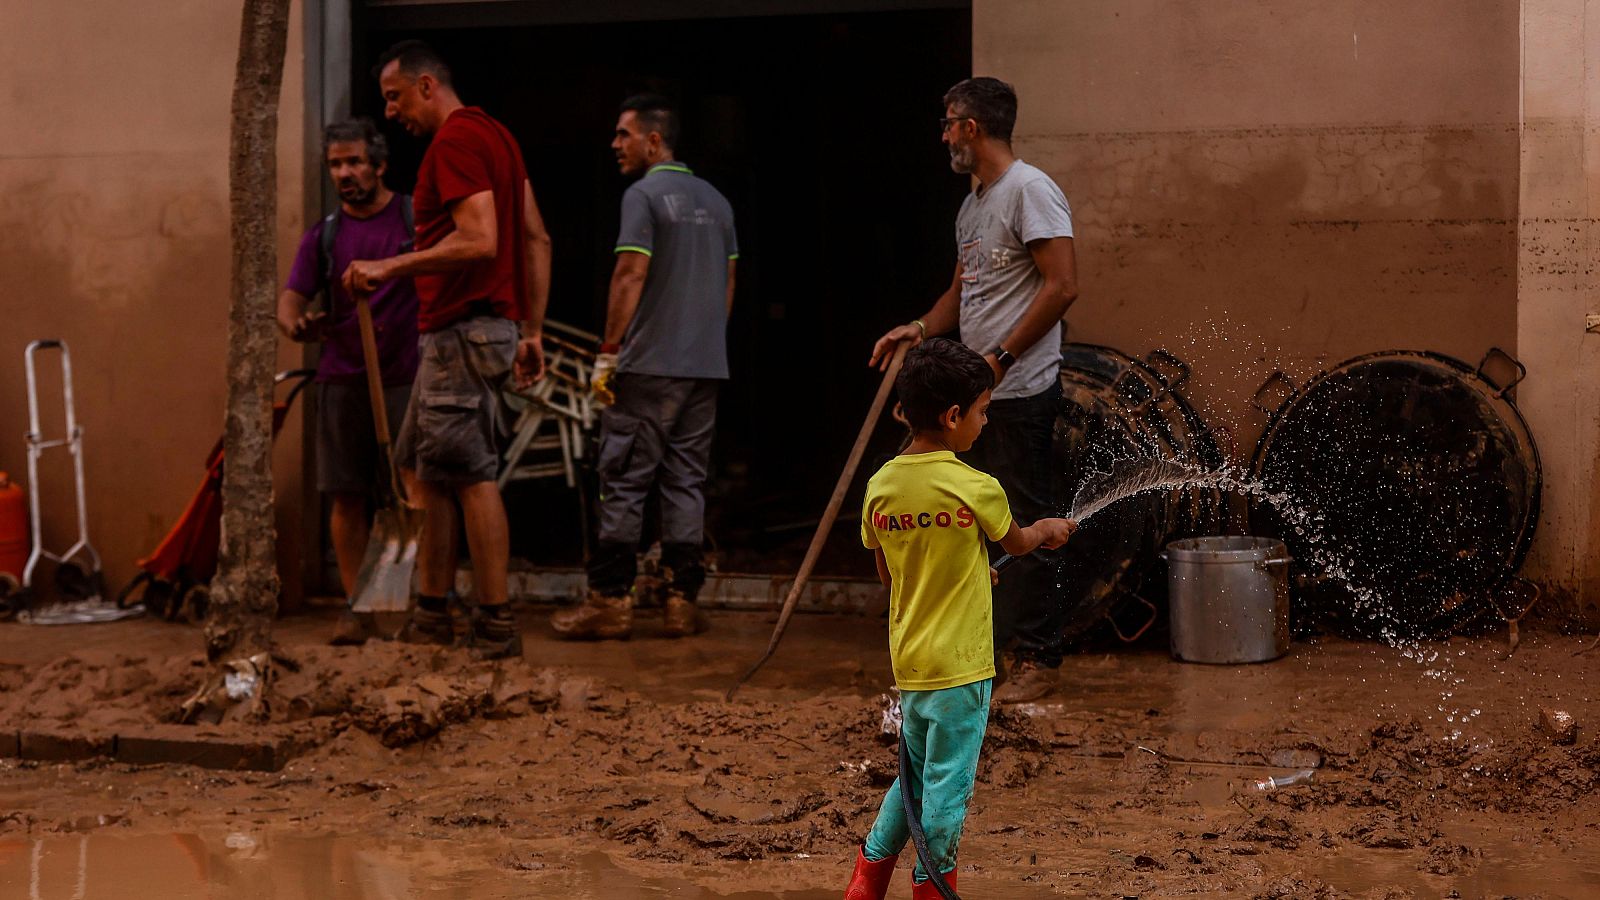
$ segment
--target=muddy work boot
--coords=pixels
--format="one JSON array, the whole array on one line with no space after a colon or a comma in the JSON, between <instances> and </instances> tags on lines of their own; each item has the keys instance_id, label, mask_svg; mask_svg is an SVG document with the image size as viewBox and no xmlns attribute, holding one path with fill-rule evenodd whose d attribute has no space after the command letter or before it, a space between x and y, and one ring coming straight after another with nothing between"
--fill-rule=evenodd
<instances>
[{"instance_id":1,"label":"muddy work boot","mask_svg":"<svg viewBox=\"0 0 1600 900\"><path fill-rule=\"evenodd\" d=\"M864 848L858 848L858 855L854 870L844 895L844 900L884 900L899 855L893 855L879 861L869 861L864 854Z\"/></svg>"},{"instance_id":2,"label":"muddy work boot","mask_svg":"<svg viewBox=\"0 0 1600 900\"><path fill-rule=\"evenodd\" d=\"M483 606L475 609L466 644L476 659L490 660L521 656L522 652L521 636L508 604L503 603L490 606Z\"/></svg>"},{"instance_id":3,"label":"muddy work boot","mask_svg":"<svg viewBox=\"0 0 1600 900\"><path fill-rule=\"evenodd\" d=\"M446 599L420 596L409 620L399 633L398 641L416 644L431 644L448 646L454 643L454 622Z\"/></svg>"},{"instance_id":4,"label":"muddy work boot","mask_svg":"<svg viewBox=\"0 0 1600 900\"><path fill-rule=\"evenodd\" d=\"M920 883L913 881L912 900L943 900L944 895L940 892L934 882L930 880ZM953 892L957 889L957 872L953 870L943 873L943 879Z\"/></svg>"},{"instance_id":5,"label":"muddy work boot","mask_svg":"<svg viewBox=\"0 0 1600 900\"><path fill-rule=\"evenodd\" d=\"M1019 659L1011 669L1005 683L993 692L993 701L1000 704L1016 704L1036 701L1052 693L1056 687L1059 679L1059 671L1028 659Z\"/></svg>"},{"instance_id":6,"label":"muddy work boot","mask_svg":"<svg viewBox=\"0 0 1600 900\"><path fill-rule=\"evenodd\" d=\"M626 639L631 636L633 613L633 597L629 594L609 596L592 592L578 606L559 611L551 616L551 626L559 638L567 640L591 640Z\"/></svg>"},{"instance_id":7,"label":"muddy work boot","mask_svg":"<svg viewBox=\"0 0 1600 900\"><path fill-rule=\"evenodd\" d=\"M695 602L680 591L673 589L667 589L663 604L664 618L663 632L670 637L683 637L693 635L704 629L703 621Z\"/></svg>"},{"instance_id":8,"label":"muddy work boot","mask_svg":"<svg viewBox=\"0 0 1600 900\"><path fill-rule=\"evenodd\" d=\"M365 622L352 611L347 609L342 613L329 642L331 646L358 646L364 644L371 636Z\"/></svg>"}]
</instances>

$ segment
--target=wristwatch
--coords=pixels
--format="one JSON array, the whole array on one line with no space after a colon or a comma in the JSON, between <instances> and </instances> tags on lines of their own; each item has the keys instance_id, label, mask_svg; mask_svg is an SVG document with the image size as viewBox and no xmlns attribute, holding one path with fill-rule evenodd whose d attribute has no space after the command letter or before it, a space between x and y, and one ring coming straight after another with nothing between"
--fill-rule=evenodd
<instances>
[{"instance_id":1,"label":"wristwatch","mask_svg":"<svg viewBox=\"0 0 1600 900\"><path fill-rule=\"evenodd\" d=\"M1015 356L1010 352L1002 347L998 347L992 352L996 359L996 361L1003 371L1008 371L1017 361Z\"/></svg>"}]
</instances>

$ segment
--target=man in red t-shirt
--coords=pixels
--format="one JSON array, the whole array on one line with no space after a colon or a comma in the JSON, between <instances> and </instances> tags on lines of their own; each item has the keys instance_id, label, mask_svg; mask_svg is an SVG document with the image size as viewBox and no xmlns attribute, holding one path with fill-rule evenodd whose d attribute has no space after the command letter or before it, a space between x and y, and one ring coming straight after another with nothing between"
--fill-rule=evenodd
<instances>
[{"instance_id":1,"label":"man in red t-shirt","mask_svg":"<svg viewBox=\"0 0 1600 900\"><path fill-rule=\"evenodd\" d=\"M404 41L385 51L376 67L387 115L415 136L433 136L420 167L414 195L416 250L385 259L352 261L343 276L351 292L370 292L387 279L413 277L419 299L420 365L414 391L396 443L396 461L416 471L419 499L428 512L418 559L418 601L403 637L424 642L453 643L455 631L447 596L454 580L456 505L459 501L473 563L475 608L466 643L483 659L519 655L522 641L507 606L508 523L496 482L502 442L511 424L500 391L509 375L522 387L542 376L541 333L549 286L550 242L538 211L519 148L507 129L480 109L465 106L452 88L449 68L437 53L420 41Z\"/></svg>"}]
</instances>

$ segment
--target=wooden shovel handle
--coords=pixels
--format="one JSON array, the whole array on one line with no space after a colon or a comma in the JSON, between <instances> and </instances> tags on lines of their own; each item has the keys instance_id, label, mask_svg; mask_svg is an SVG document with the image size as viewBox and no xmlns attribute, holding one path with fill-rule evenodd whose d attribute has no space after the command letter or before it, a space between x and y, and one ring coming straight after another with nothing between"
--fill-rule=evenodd
<instances>
[{"instance_id":1,"label":"wooden shovel handle","mask_svg":"<svg viewBox=\"0 0 1600 900\"><path fill-rule=\"evenodd\" d=\"M742 686L773 656L836 520L867 445L885 406L896 377L911 344L904 341L897 346L849 455L808 549L789 591L765 653L729 690L725 699L731 700L735 692Z\"/></svg>"},{"instance_id":2,"label":"wooden shovel handle","mask_svg":"<svg viewBox=\"0 0 1600 900\"><path fill-rule=\"evenodd\" d=\"M407 499L392 459L391 448L391 434L387 416L387 409L377 348L375 330L369 299L365 296L356 296L355 302L361 337L362 348L376 435L382 457L389 467L389 474L394 495L398 502L405 503Z\"/></svg>"}]
</instances>

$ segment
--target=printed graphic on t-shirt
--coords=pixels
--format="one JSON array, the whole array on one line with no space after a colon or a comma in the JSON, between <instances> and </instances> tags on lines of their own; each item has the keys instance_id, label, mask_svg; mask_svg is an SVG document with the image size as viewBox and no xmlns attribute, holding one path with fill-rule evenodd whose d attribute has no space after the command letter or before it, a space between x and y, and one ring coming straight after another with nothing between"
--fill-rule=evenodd
<instances>
[{"instance_id":1,"label":"printed graphic on t-shirt","mask_svg":"<svg viewBox=\"0 0 1600 900\"><path fill-rule=\"evenodd\" d=\"M1012 248L1000 243L985 250L983 236L979 235L959 242L958 253L962 268L962 290L961 303L965 306L980 306L986 304L990 298L990 288L999 272L1017 261Z\"/></svg>"},{"instance_id":2,"label":"printed graphic on t-shirt","mask_svg":"<svg viewBox=\"0 0 1600 900\"><path fill-rule=\"evenodd\" d=\"M915 513L889 513L875 512L871 515L873 527L884 532L936 527L947 528L953 526L961 528L970 528L974 524L975 516L971 509L965 506L961 506L952 511L944 510L933 512L926 511Z\"/></svg>"},{"instance_id":3,"label":"printed graphic on t-shirt","mask_svg":"<svg viewBox=\"0 0 1600 900\"><path fill-rule=\"evenodd\" d=\"M984 262L981 237L976 237L959 243L958 254L962 267L961 282L961 301L962 305L981 302L981 292L979 288L980 278L979 272Z\"/></svg>"},{"instance_id":4,"label":"printed graphic on t-shirt","mask_svg":"<svg viewBox=\"0 0 1600 900\"><path fill-rule=\"evenodd\" d=\"M707 226L717 224L715 216L708 209L695 206L691 197L685 194L664 194L662 198L666 206L669 220L674 223Z\"/></svg>"}]
</instances>

